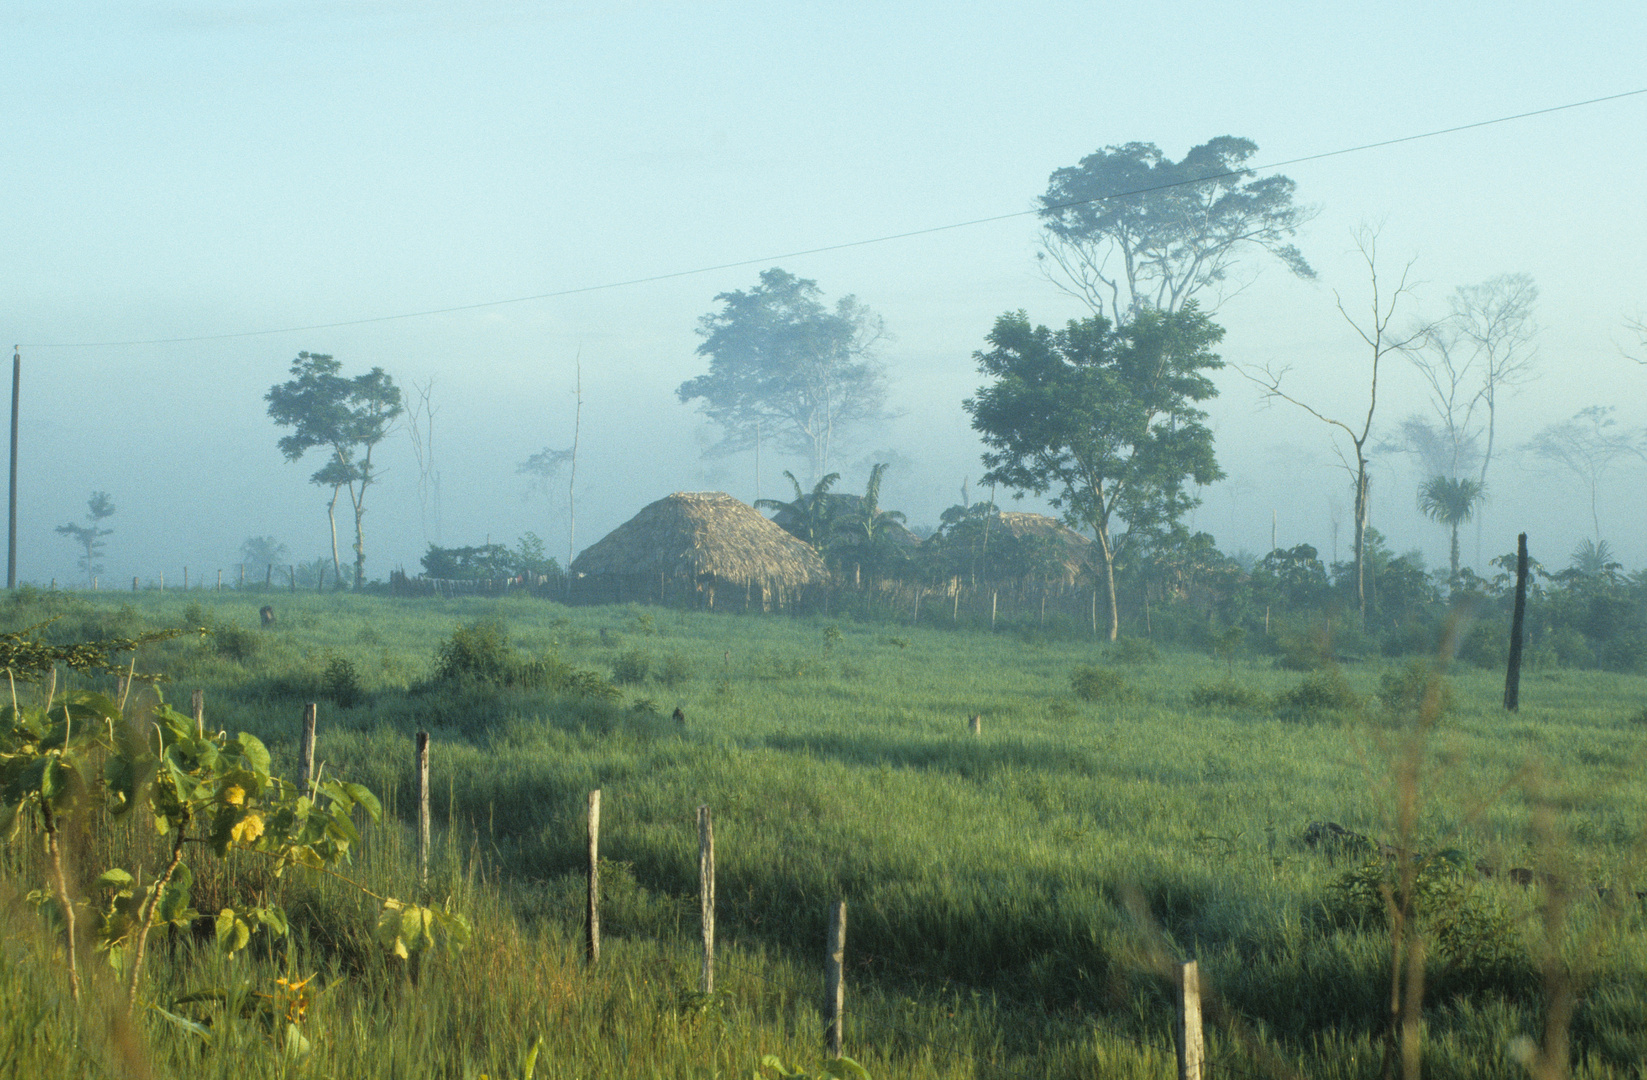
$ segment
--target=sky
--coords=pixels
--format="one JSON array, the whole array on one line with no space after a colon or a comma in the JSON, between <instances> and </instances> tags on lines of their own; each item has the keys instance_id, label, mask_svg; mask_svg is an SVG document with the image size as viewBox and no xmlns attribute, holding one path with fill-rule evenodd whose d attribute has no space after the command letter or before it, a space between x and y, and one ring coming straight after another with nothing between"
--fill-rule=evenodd
<instances>
[{"instance_id":1,"label":"sky","mask_svg":"<svg viewBox=\"0 0 1647 1080\"><path fill-rule=\"evenodd\" d=\"M1035 202L1051 173L1106 145L1153 141L1172 158L1219 134L1253 139L1260 166L1647 88L1647 11L1638 2L995 4L248 2L0 3L7 72L0 93L0 340L20 343L19 580L73 582L77 550L54 526L84 519L90 492L113 496L104 581L232 575L244 539L272 535L301 562L330 551L317 461L284 462L263 398L301 350L334 354L351 374L381 365L406 389L429 386L440 512L423 500L409 433L385 442L365 521L368 576L417 565L428 544L511 543L532 530L563 560L670 491L714 489L756 498L754 460L703 456L717 433L673 391L705 368L694 329L722 291L751 288L770 265L815 280L830 300L850 293L882 315L893 338L881 347L895 418L840 449L841 490L861 490L871 462L891 460L881 500L930 525L985 469L961 402L981 384L973 356L999 314L1020 309L1052 326L1086 313L1038 268ZM1479 569L1527 530L1535 557L1556 566L1594 529L1584 485L1520 450L1539 430L1595 403L1612 407L1620 428L1647 427L1647 374L1625 320L1647 314L1647 94L1281 167L1317 214L1295 239L1320 276L1307 283L1254 253L1255 281L1215 312L1226 333L1210 419L1227 479L1208 488L1192 522L1230 552L1306 542L1348 559L1350 486L1324 424L1262 397L1237 367L1290 366L1287 387L1332 416L1366 410L1366 350L1336 308L1364 309L1370 280L1352 236L1375 227L1383 282L1411 267L1410 319L1441 315L1454 288L1522 271L1539 286L1538 378L1502 404L1490 497L1463 555ZM1401 454L1374 457L1372 522L1395 548L1446 563L1447 534L1416 512L1417 471ZM1629 568L1647 565L1647 462L1618 463L1600 491L1600 534ZM578 422L576 533L569 537L566 492L532 491L516 467L538 449L569 446ZM1386 434L1425 404L1416 374L1398 361L1382 373L1374 428ZM261 333L550 294L562 296L325 329ZM765 454L758 495L786 495L780 469L806 466ZM1005 215L1002 220L806 255L799 252Z\"/></svg>"}]
</instances>

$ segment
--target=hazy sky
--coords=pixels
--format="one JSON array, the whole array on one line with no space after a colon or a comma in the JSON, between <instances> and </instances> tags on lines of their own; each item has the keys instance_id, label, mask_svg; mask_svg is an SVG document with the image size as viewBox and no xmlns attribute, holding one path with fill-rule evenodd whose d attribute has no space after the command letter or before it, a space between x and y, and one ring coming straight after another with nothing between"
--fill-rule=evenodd
<instances>
[{"instance_id":1,"label":"hazy sky","mask_svg":"<svg viewBox=\"0 0 1647 1080\"><path fill-rule=\"evenodd\" d=\"M704 369L693 328L720 291L750 287L769 264L816 280L831 299L850 292L883 315L895 338L882 351L900 418L839 455L843 490L861 489L869 460L893 459L882 500L929 524L983 468L960 403L979 383L972 357L998 314L1019 308L1052 325L1083 312L1037 270L1033 216L781 261L777 254L1031 209L1052 172L1107 144L1150 140L1173 157L1218 134L1249 137L1270 163L1647 87L1647 9L1636 0L1608 3L694 4L403 3L0 3L6 75L0 86L0 339L24 343L19 576L71 581L76 551L52 526L81 518L92 489L114 496L106 579L230 568L248 535L275 535L304 560L326 551L324 493L306 482L320 462L284 463L262 397L300 350L334 353L351 373L381 364L406 387L432 379L443 543L511 542L531 528L565 559L565 496L529 498L515 465L537 449L571 443L575 356L584 367L577 540L580 549L662 494L705 487L755 497L752 460L700 458L713 434L673 389ZM1622 357L1626 317L1647 313L1647 94L1416 142L1285 167L1318 216L1297 239L1321 279L1295 281L1275 263L1219 310L1226 361L1293 365L1293 386L1331 411L1365 409L1365 352L1333 304L1365 305L1368 280L1350 241L1358 224L1381 224L1380 254L1390 275L1416 257L1417 313L1440 314L1452 289L1507 272L1529 272L1540 286L1540 378L1500 410L1500 447L1512 451L1538 429L1592 403L1614 404L1621 425L1647 425L1647 370ZM1209 489L1194 521L1227 549L1267 550L1273 510L1281 544L1311 541L1330 555L1333 506L1347 523L1350 488L1321 425L1286 406L1263 409L1252 386L1227 369L1211 411L1228 480ZM1488 558L1529 530L1535 554L1556 565L1591 528L1587 500L1574 481L1508 451L1500 458L1482 528ZM416 565L427 540L409 439L384 447L385 475L368 502L368 573ZM181 338L360 319L544 293L748 260L750 265L553 299L326 330L124 347L48 348L44 344ZM1444 563L1445 534L1414 511L1415 470L1387 454L1375 464L1374 526ZM1602 533L1629 566L1647 564L1647 465L1620 464L1601 512ZM1380 428L1423 406L1416 377L1397 364L1380 390ZM766 455L761 495L779 495L783 466Z\"/></svg>"}]
</instances>

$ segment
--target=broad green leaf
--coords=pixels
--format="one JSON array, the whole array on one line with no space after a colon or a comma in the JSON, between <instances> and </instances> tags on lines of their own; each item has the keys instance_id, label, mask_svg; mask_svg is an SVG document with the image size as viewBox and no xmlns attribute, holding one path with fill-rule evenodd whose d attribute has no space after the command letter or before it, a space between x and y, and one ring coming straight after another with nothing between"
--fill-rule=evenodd
<instances>
[{"instance_id":1,"label":"broad green leaf","mask_svg":"<svg viewBox=\"0 0 1647 1080\"><path fill-rule=\"evenodd\" d=\"M93 883L94 888L110 887L115 888L126 888L134 885L134 878L129 872L119 868L113 868L101 874Z\"/></svg>"},{"instance_id":2,"label":"broad green leaf","mask_svg":"<svg viewBox=\"0 0 1647 1080\"><path fill-rule=\"evenodd\" d=\"M871 1080L870 1075L865 1068L854 1060L844 1056L828 1060L824 1063L822 1072L824 1076L834 1078L838 1080Z\"/></svg>"},{"instance_id":3,"label":"broad green leaf","mask_svg":"<svg viewBox=\"0 0 1647 1080\"><path fill-rule=\"evenodd\" d=\"M174 1025L186 1032L199 1037L204 1040L209 1040L211 1036L211 1030L200 1023L188 1019L151 1003L150 1008Z\"/></svg>"},{"instance_id":4,"label":"broad green leaf","mask_svg":"<svg viewBox=\"0 0 1647 1080\"><path fill-rule=\"evenodd\" d=\"M344 783L344 787L350 797L368 813L374 822L381 820L382 812L381 803L371 791L362 785L353 783Z\"/></svg>"},{"instance_id":5,"label":"broad green leaf","mask_svg":"<svg viewBox=\"0 0 1647 1080\"><path fill-rule=\"evenodd\" d=\"M247 924L230 908L223 908L216 919L216 935L219 948L225 953L232 954L245 947L249 940L250 930Z\"/></svg>"},{"instance_id":6,"label":"broad green leaf","mask_svg":"<svg viewBox=\"0 0 1647 1080\"><path fill-rule=\"evenodd\" d=\"M269 773L270 755L264 744L253 735L241 731L237 737L241 755L252 769L266 779Z\"/></svg>"}]
</instances>

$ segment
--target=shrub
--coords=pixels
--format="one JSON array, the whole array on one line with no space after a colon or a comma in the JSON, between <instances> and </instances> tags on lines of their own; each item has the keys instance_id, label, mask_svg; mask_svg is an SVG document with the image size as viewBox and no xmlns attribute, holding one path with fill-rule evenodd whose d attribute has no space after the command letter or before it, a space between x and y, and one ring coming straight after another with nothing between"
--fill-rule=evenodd
<instances>
[{"instance_id":1,"label":"shrub","mask_svg":"<svg viewBox=\"0 0 1647 1080\"><path fill-rule=\"evenodd\" d=\"M1113 662L1127 664L1152 663L1159 660L1159 654L1154 645L1147 640L1133 637L1123 637L1113 642L1106 651L1105 657Z\"/></svg>"},{"instance_id":2,"label":"shrub","mask_svg":"<svg viewBox=\"0 0 1647 1080\"><path fill-rule=\"evenodd\" d=\"M1071 674L1071 685L1076 696L1087 702L1116 701L1128 696L1129 689L1125 680L1117 671L1088 665L1077 669Z\"/></svg>"},{"instance_id":3,"label":"shrub","mask_svg":"<svg viewBox=\"0 0 1647 1080\"><path fill-rule=\"evenodd\" d=\"M614 659L612 665L614 682L620 685L635 685L645 682L650 672L651 660L648 654L640 650L633 649L624 652Z\"/></svg>"},{"instance_id":4,"label":"shrub","mask_svg":"<svg viewBox=\"0 0 1647 1080\"><path fill-rule=\"evenodd\" d=\"M1431 662L1425 659L1414 658L1401 667L1387 673L1382 677L1377 695L1380 701L1392 711L1405 714L1416 714L1425 709L1432 682L1436 687L1435 697L1430 705L1438 716L1450 713L1454 706L1453 688L1434 668Z\"/></svg>"},{"instance_id":5,"label":"shrub","mask_svg":"<svg viewBox=\"0 0 1647 1080\"><path fill-rule=\"evenodd\" d=\"M257 653L261 640L255 632L236 626L220 626L213 631L213 647L217 655L243 664Z\"/></svg>"},{"instance_id":6,"label":"shrub","mask_svg":"<svg viewBox=\"0 0 1647 1080\"><path fill-rule=\"evenodd\" d=\"M1263 695L1257 691L1240 685L1230 679L1218 683L1199 685L1192 689L1189 696L1190 704L1197 708L1255 708L1263 703Z\"/></svg>"},{"instance_id":7,"label":"shrub","mask_svg":"<svg viewBox=\"0 0 1647 1080\"><path fill-rule=\"evenodd\" d=\"M1315 671L1323 669L1334 662L1332 644L1333 624L1329 621L1302 629L1284 622L1277 622L1274 639L1278 652L1278 664L1284 669L1294 671Z\"/></svg>"},{"instance_id":8,"label":"shrub","mask_svg":"<svg viewBox=\"0 0 1647 1080\"><path fill-rule=\"evenodd\" d=\"M1334 666L1306 677L1300 684L1278 696L1276 705L1283 710L1310 713L1353 710L1359 707L1360 700L1340 670Z\"/></svg>"},{"instance_id":9,"label":"shrub","mask_svg":"<svg viewBox=\"0 0 1647 1080\"><path fill-rule=\"evenodd\" d=\"M1499 668L1507 662L1510 630L1508 624L1494 621L1478 621L1471 626L1458 648L1457 654L1460 659L1482 667Z\"/></svg>"},{"instance_id":10,"label":"shrub","mask_svg":"<svg viewBox=\"0 0 1647 1080\"><path fill-rule=\"evenodd\" d=\"M182 617L182 625L190 629L202 627L210 628L214 623L213 615L199 601L190 601L185 607Z\"/></svg>"},{"instance_id":11,"label":"shrub","mask_svg":"<svg viewBox=\"0 0 1647 1080\"><path fill-rule=\"evenodd\" d=\"M435 675L437 681L507 683L515 658L510 648L507 629L501 622L494 620L480 620L457 628L438 650Z\"/></svg>"},{"instance_id":12,"label":"shrub","mask_svg":"<svg viewBox=\"0 0 1647 1080\"><path fill-rule=\"evenodd\" d=\"M657 680L667 687L674 688L690 680L692 676L691 668L688 662L678 654L672 653L665 657L656 675Z\"/></svg>"},{"instance_id":13,"label":"shrub","mask_svg":"<svg viewBox=\"0 0 1647 1080\"><path fill-rule=\"evenodd\" d=\"M341 656L333 655L328 660L322 679L322 685L325 693L339 708L349 708L359 703L364 695L358 672L350 660Z\"/></svg>"}]
</instances>

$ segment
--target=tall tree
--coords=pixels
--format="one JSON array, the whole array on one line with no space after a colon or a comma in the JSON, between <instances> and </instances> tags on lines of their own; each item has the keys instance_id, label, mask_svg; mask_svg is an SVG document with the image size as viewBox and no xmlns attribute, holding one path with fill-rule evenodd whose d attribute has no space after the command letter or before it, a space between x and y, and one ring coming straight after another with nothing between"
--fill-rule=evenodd
<instances>
[{"instance_id":1,"label":"tall tree","mask_svg":"<svg viewBox=\"0 0 1647 1080\"><path fill-rule=\"evenodd\" d=\"M676 394L684 404L698 399L700 412L722 428L723 436L713 452L726 453L751 448L762 436L807 459L812 480L825 473L834 444L847 430L884 417L886 372L874 358L874 347L886 335L882 319L849 295L828 308L816 283L775 268L762 272L759 285L750 290L721 293L714 298L723 306L700 319L698 355L709 360L710 371L680 384Z\"/></svg>"},{"instance_id":2,"label":"tall tree","mask_svg":"<svg viewBox=\"0 0 1647 1080\"><path fill-rule=\"evenodd\" d=\"M1301 278L1314 278L1316 273L1290 239L1315 213L1294 203L1295 182L1280 175L1259 178L1244 165L1258 148L1251 140L1224 135L1192 149L1178 162L1171 161L1153 142L1103 147L1074 166L1055 170L1040 201L1045 232L1039 255L1055 283L1088 304L1094 312L1119 323L1147 306L1174 312L1199 294L1212 290L1202 307L1211 312L1232 284L1238 291L1246 282L1232 281L1232 270L1241 254L1254 248L1270 253Z\"/></svg>"},{"instance_id":3,"label":"tall tree","mask_svg":"<svg viewBox=\"0 0 1647 1080\"><path fill-rule=\"evenodd\" d=\"M376 446L392 431L394 422L403 412L401 391L380 366L352 378L341 375L341 364L330 355L301 352L291 365L289 381L273 386L265 396L270 416L278 426L294 429L277 442L287 461L297 461L313 448L323 448L329 454L325 463L311 478L312 484L333 490L327 508L331 536L334 571L340 588L343 581L337 547L335 509L340 492L347 491L354 517L355 541L354 585L359 590L365 582L363 528L366 490L378 479L371 459Z\"/></svg>"},{"instance_id":4,"label":"tall tree","mask_svg":"<svg viewBox=\"0 0 1647 1080\"><path fill-rule=\"evenodd\" d=\"M1119 609L1114 570L1117 522L1172 522L1200 501L1185 491L1185 479L1202 486L1221 478L1204 412L1194 406L1218 393L1205 372L1223 365L1211 349L1224 333L1193 302L1177 312L1147 309L1121 327L1100 316L1072 322L1059 332L1032 325L1024 312L1001 315L989 336L990 351L974 353L981 373L995 379L963 403L986 446L984 480L1023 492L1048 493L1070 524L1094 531L1108 592L1109 638L1119 635Z\"/></svg>"},{"instance_id":5,"label":"tall tree","mask_svg":"<svg viewBox=\"0 0 1647 1080\"><path fill-rule=\"evenodd\" d=\"M116 509L108 492L96 491L90 495L88 502L87 524L69 523L55 527L57 534L71 537L84 550L78 563L85 572L88 586L94 585L94 578L104 569L97 560L101 557L105 544L102 538L112 534L113 530L101 528L101 523L115 513Z\"/></svg>"},{"instance_id":6,"label":"tall tree","mask_svg":"<svg viewBox=\"0 0 1647 1080\"><path fill-rule=\"evenodd\" d=\"M1378 399L1378 382L1383 360L1392 353L1404 353L1429 336L1432 327L1423 324L1404 334L1392 333L1390 327L1404 298L1410 296L1411 260L1404 266L1395 288L1386 294L1380 283L1377 261L1377 232L1363 227L1356 235L1356 245L1366 265L1370 282L1369 314L1360 322L1346 310L1341 295L1334 291L1338 311L1369 350L1367 411L1358 419L1343 420L1326 414L1282 389L1283 380L1289 369L1267 366L1256 372L1242 370L1242 374L1259 385L1267 400L1281 400L1294 405L1348 437L1353 457L1353 464L1335 438L1334 448L1352 479L1354 494L1354 550L1359 613L1365 618L1367 602L1366 571L1366 537L1370 511L1369 443Z\"/></svg>"},{"instance_id":7,"label":"tall tree","mask_svg":"<svg viewBox=\"0 0 1647 1080\"><path fill-rule=\"evenodd\" d=\"M1418 502L1420 512L1450 530L1450 579L1457 579L1460 566L1459 527L1472 519L1485 493L1483 486L1473 478L1466 477L1456 478L1438 475L1432 477L1420 487Z\"/></svg>"},{"instance_id":8,"label":"tall tree","mask_svg":"<svg viewBox=\"0 0 1647 1080\"><path fill-rule=\"evenodd\" d=\"M1621 459L1638 451L1635 441L1629 434L1617 429L1613 406L1591 406L1577 412L1570 420L1545 427L1524 447L1536 456L1567 470L1587 487L1596 541L1601 542L1598 498L1599 488L1606 473Z\"/></svg>"}]
</instances>

